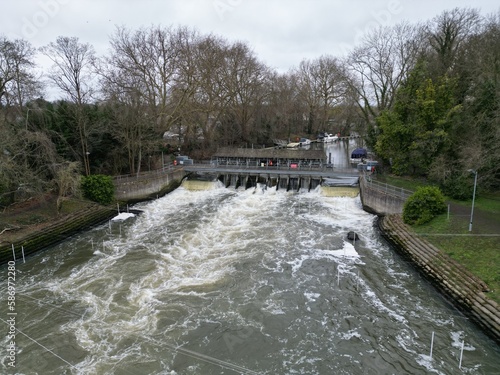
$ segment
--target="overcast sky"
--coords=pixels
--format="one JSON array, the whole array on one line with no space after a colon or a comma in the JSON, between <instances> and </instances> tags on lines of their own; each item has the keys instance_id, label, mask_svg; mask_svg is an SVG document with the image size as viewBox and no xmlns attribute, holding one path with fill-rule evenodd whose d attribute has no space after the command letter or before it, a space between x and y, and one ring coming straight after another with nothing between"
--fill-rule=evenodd
<instances>
[{"instance_id":1,"label":"overcast sky","mask_svg":"<svg viewBox=\"0 0 500 375\"><path fill-rule=\"evenodd\" d=\"M91 43L99 54L106 54L110 36L118 25L133 29L155 25L179 25L192 27L203 33L213 33L232 41L240 40L248 43L262 62L283 73L296 66L304 59L313 59L326 54L339 57L346 54L354 45L358 45L363 34L379 25L392 25L405 20L415 23L428 21L444 11L459 7L477 7L483 15L500 12L499 0L389 0L91 0L3 0L0 15L0 33L10 38L24 38L38 48L56 40L57 36L77 36L81 42Z\"/></svg>"}]
</instances>

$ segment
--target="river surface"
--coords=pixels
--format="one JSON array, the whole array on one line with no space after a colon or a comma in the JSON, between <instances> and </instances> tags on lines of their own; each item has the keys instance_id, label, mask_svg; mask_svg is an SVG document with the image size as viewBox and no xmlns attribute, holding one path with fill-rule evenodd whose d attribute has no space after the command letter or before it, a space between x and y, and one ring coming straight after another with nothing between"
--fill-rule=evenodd
<instances>
[{"instance_id":1,"label":"river surface","mask_svg":"<svg viewBox=\"0 0 500 375\"><path fill-rule=\"evenodd\" d=\"M111 222L80 234L16 264L16 368L10 368L5 353L9 343L3 334L1 374L271 374L499 374L500 349L431 286L383 240L374 225L376 217L363 211L358 198L326 197L321 191L285 192L259 186L255 189L237 190L207 182L207 191L191 191L183 187L158 200L137 205L143 214L122 222ZM1 277L2 299L0 313L5 332L9 330L6 293L7 269L4 265ZM361 239L353 243L346 239L347 231L356 230ZM434 334L432 358L429 351Z\"/></svg>"}]
</instances>

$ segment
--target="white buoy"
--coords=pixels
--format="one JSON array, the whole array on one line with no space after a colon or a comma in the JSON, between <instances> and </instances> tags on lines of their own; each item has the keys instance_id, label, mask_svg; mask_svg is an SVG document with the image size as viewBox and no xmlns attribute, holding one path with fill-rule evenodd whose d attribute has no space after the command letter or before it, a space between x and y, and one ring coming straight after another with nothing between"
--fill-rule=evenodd
<instances>
[{"instance_id":1,"label":"white buoy","mask_svg":"<svg viewBox=\"0 0 500 375\"><path fill-rule=\"evenodd\" d=\"M14 263L16 261L15 252L14 244L12 244L13 257Z\"/></svg>"},{"instance_id":2,"label":"white buoy","mask_svg":"<svg viewBox=\"0 0 500 375\"><path fill-rule=\"evenodd\" d=\"M24 246L22 246L21 249L22 251L23 263L25 263L25 257L24 250Z\"/></svg>"}]
</instances>

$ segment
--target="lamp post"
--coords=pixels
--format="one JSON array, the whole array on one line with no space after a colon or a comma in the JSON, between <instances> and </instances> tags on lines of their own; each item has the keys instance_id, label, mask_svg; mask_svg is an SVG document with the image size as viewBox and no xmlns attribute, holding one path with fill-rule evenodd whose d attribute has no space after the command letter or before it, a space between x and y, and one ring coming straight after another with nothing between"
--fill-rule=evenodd
<instances>
[{"instance_id":1,"label":"lamp post","mask_svg":"<svg viewBox=\"0 0 500 375\"><path fill-rule=\"evenodd\" d=\"M89 176L90 174L90 163L89 158L90 152L88 151L86 152L85 153L86 156L84 162L85 163L86 175Z\"/></svg>"},{"instance_id":2,"label":"lamp post","mask_svg":"<svg viewBox=\"0 0 500 375\"><path fill-rule=\"evenodd\" d=\"M27 110L25 122L25 129L27 132L28 128L28 123L29 113L31 109L32 108L27 108Z\"/></svg>"},{"instance_id":3,"label":"lamp post","mask_svg":"<svg viewBox=\"0 0 500 375\"><path fill-rule=\"evenodd\" d=\"M473 217L474 207L475 198L477 181L477 174L478 174L476 170L469 169L468 171L472 173L474 173L475 176L474 181L473 196L471 212L469 227L469 232L473 231L472 230Z\"/></svg>"}]
</instances>

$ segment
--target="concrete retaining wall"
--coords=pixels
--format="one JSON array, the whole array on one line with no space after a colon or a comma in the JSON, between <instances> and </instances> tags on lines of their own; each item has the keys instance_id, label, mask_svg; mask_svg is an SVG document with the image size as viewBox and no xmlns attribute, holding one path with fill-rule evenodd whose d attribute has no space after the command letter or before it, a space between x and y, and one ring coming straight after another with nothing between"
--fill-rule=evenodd
<instances>
[{"instance_id":1,"label":"concrete retaining wall","mask_svg":"<svg viewBox=\"0 0 500 375\"><path fill-rule=\"evenodd\" d=\"M369 212L379 215L385 215L402 213L404 204L407 198L410 194L410 192L387 185L376 183L368 179L370 177L360 176L361 201L364 209Z\"/></svg>"},{"instance_id":2,"label":"concrete retaining wall","mask_svg":"<svg viewBox=\"0 0 500 375\"><path fill-rule=\"evenodd\" d=\"M114 179L115 193L116 200L129 202L145 200L166 194L179 186L185 174L182 169L177 169L175 170L168 170L145 174L137 176L128 176L116 178Z\"/></svg>"}]
</instances>

